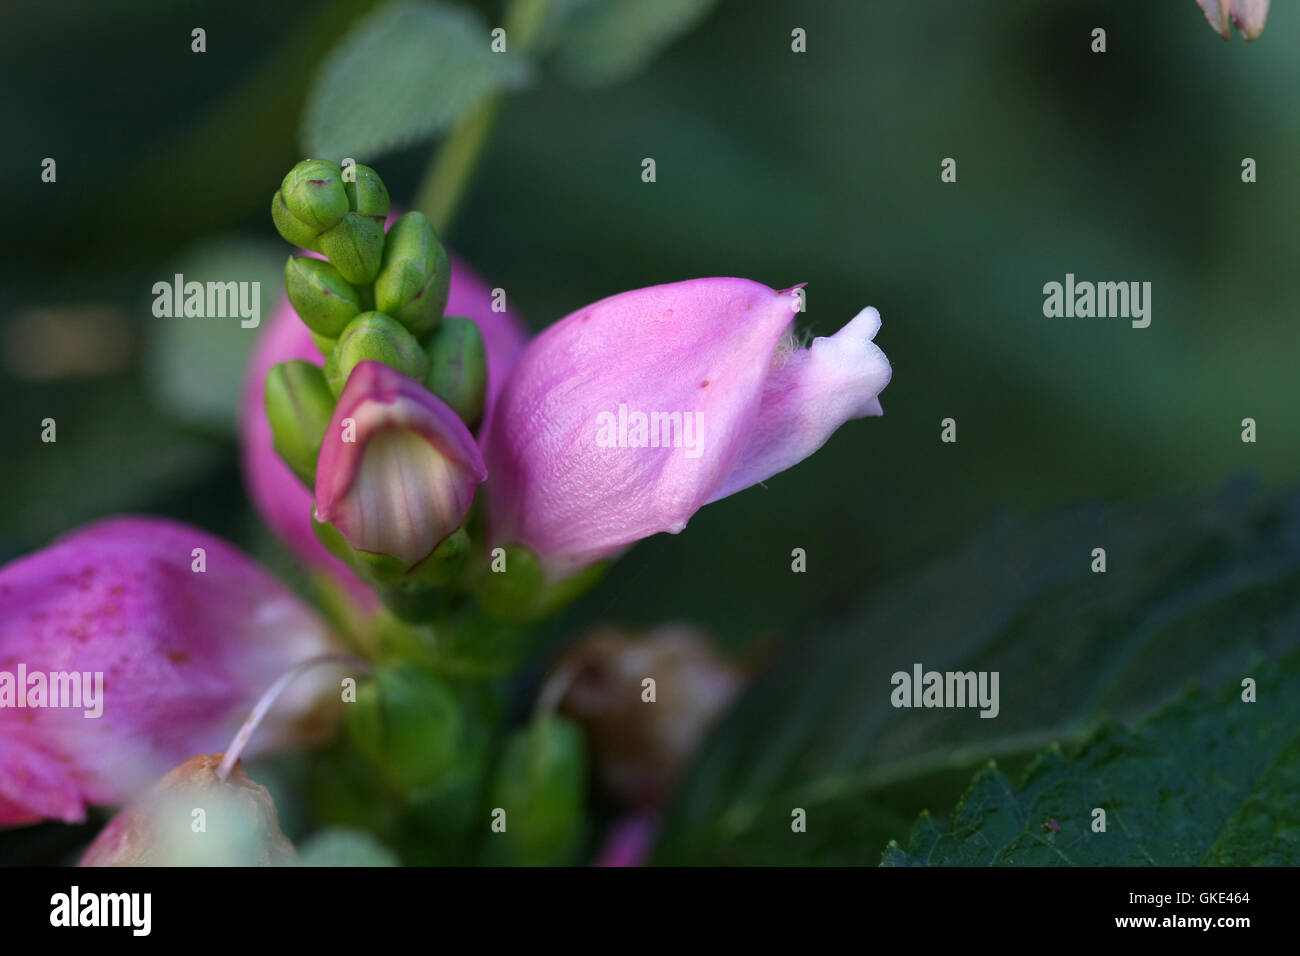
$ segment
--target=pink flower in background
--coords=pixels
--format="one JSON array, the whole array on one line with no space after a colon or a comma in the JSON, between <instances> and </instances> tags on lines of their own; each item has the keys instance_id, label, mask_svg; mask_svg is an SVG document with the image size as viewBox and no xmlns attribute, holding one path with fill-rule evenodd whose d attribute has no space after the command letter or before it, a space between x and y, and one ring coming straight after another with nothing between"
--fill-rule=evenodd
<instances>
[{"instance_id":1,"label":"pink flower in background","mask_svg":"<svg viewBox=\"0 0 1300 956\"><path fill-rule=\"evenodd\" d=\"M783 471L816 451L845 420L882 413L877 396L890 380L890 365L873 340L881 321L875 309L865 309L837 333L800 349L791 337L797 295L740 278L712 278L662 285L615 295L571 314L533 339L506 384L485 439L492 543L527 545L558 575L609 555L638 540L661 531L680 532L697 509Z\"/></svg>"},{"instance_id":2,"label":"pink flower in background","mask_svg":"<svg viewBox=\"0 0 1300 956\"><path fill-rule=\"evenodd\" d=\"M329 572L348 586L349 593L366 608L376 607L375 595L341 562L328 553L311 529L312 494L275 453L263 401L265 378L272 365L291 359L303 359L323 366L324 359L286 298L281 300L254 350L245 383L240 416L241 453L245 484L258 512L285 544L311 566ZM493 312L491 289L462 262L453 258L449 298L446 314L471 318L482 332L488 360L488 398L483 429L487 425L504 382L528 343L525 327L511 311Z\"/></svg>"},{"instance_id":3,"label":"pink flower in background","mask_svg":"<svg viewBox=\"0 0 1300 956\"><path fill-rule=\"evenodd\" d=\"M331 650L331 637L319 616L235 547L196 528L155 518L115 518L92 524L0 569L0 673L102 673L101 716L87 717L85 708L0 707L0 826L50 820L83 821L87 804L120 804L175 765L197 754L225 748L266 686L295 664ZM257 738L264 749L299 741L325 688L334 686L330 680L304 678L282 697Z\"/></svg>"},{"instance_id":4,"label":"pink flower in background","mask_svg":"<svg viewBox=\"0 0 1300 956\"><path fill-rule=\"evenodd\" d=\"M652 811L628 814L614 821L611 825L599 854L593 865L599 867L636 867L647 864L652 856L655 837L658 830L658 814Z\"/></svg>"},{"instance_id":5,"label":"pink flower in background","mask_svg":"<svg viewBox=\"0 0 1300 956\"><path fill-rule=\"evenodd\" d=\"M1234 24L1246 40L1253 41L1262 33L1269 10L1270 0L1197 0L1212 28L1226 39L1230 39L1230 26Z\"/></svg>"},{"instance_id":6,"label":"pink flower in background","mask_svg":"<svg viewBox=\"0 0 1300 956\"><path fill-rule=\"evenodd\" d=\"M477 487L486 477L482 457L472 435L455 412L416 381L379 361L362 361L354 368L343 390L322 443L316 474L316 518L330 523L358 550L397 557L409 568L430 555L435 547L462 526Z\"/></svg>"}]
</instances>

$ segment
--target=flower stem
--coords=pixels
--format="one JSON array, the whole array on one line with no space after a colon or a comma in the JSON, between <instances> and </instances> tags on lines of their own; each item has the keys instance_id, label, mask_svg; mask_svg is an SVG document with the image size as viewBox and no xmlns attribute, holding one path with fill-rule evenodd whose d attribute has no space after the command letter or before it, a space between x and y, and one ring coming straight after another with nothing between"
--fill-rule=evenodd
<instances>
[{"instance_id":1,"label":"flower stem","mask_svg":"<svg viewBox=\"0 0 1300 956\"><path fill-rule=\"evenodd\" d=\"M294 679L307 670L322 664L343 664L355 667L362 673L370 673L370 667L368 663L350 655L340 654L326 654L304 660L280 676L259 699L225 752L217 773L219 780L226 780L255 731L280 695Z\"/></svg>"},{"instance_id":2,"label":"flower stem","mask_svg":"<svg viewBox=\"0 0 1300 956\"><path fill-rule=\"evenodd\" d=\"M425 214L439 235L445 235L462 200L504 104L504 94L496 94L486 99L453 126L436 151L417 191L414 207ZM512 0L506 9L505 24L507 40L513 50L522 53L529 49L542 26L549 0Z\"/></svg>"},{"instance_id":3,"label":"flower stem","mask_svg":"<svg viewBox=\"0 0 1300 956\"><path fill-rule=\"evenodd\" d=\"M496 95L484 101L453 127L442 143L419 188L414 204L417 209L425 214L439 235L445 234L462 199L501 109L503 97Z\"/></svg>"}]
</instances>

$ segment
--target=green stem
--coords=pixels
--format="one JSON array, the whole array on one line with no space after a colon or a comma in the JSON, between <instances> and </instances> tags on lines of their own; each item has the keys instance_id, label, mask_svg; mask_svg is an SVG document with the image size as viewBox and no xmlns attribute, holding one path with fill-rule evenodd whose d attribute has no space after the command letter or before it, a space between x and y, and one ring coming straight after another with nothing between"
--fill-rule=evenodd
<instances>
[{"instance_id":1,"label":"green stem","mask_svg":"<svg viewBox=\"0 0 1300 956\"><path fill-rule=\"evenodd\" d=\"M498 94L483 101L453 127L437 149L417 191L414 208L424 213L440 236L446 234L465 195L468 186L504 104L504 95ZM535 40L544 20L548 0L512 0L507 7L505 22L507 40L513 50L520 53L526 52Z\"/></svg>"},{"instance_id":2,"label":"green stem","mask_svg":"<svg viewBox=\"0 0 1300 956\"><path fill-rule=\"evenodd\" d=\"M438 149L417 193L414 206L426 215L438 234L445 234L462 200L502 106L503 97L496 95L483 102L453 127Z\"/></svg>"}]
</instances>

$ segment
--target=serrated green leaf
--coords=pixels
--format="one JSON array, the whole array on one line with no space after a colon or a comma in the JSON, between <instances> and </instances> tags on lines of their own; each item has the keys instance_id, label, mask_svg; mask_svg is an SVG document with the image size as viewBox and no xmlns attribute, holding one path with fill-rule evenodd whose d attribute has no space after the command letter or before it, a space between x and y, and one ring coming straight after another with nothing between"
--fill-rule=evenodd
<instances>
[{"instance_id":1,"label":"serrated green leaf","mask_svg":"<svg viewBox=\"0 0 1300 956\"><path fill-rule=\"evenodd\" d=\"M1230 681L1214 696L1194 690L1130 730L1108 721L1068 753L1052 746L1028 770L1019 789L994 765L982 770L953 814L950 827L942 830L928 814L919 821L906 852L895 842L884 853L883 866L961 865L1137 865L1295 865L1300 862L1300 654L1292 653L1283 661L1249 669L1245 675L1256 680L1256 702L1244 702L1241 681ZM1104 810L1105 831L1094 831L1097 810Z\"/></svg>"},{"instance_id":2,"label":"serrated green leaf","mask_svg":"<svg viewBox=\"0 0 1300 956\"><path fill-rule=\"evenodd\" d=\"M339 46L322 63L309 94L303 117L302 142L307 154L338 160L345 157L369 160L442 131L489 96L526 85L533 75L529 63L513 50L497 54L491 51L491 30L475 13L449 3L397 0L359 20Z\"/></svg>"},{"instance_id":3,"label":"serrated green leaf","mask_svg":"<svg viewBox=\"0 0 1300 956\"><path fill-rule=\"evenodd\" d=\"M665 821L656 859L664 863L800 863L875 864L886 842L906 839L910 824L924 808L952 806L989 758L1016 774L1052 741L1076 741L1102 714L1132 721L1179 696L1192 681L1211 687L1244 671L1252 657L1278 658L1300 645L1300 499L1296 495L1268 501L1232 488L1216 499L1183 503L1090 506L1042 519L999 521L930 565L873 586L836 624L793 639L706 743ZM937 671L999 671L1000 714L982 720L975 709L902 709L890 704L891 676L916 664ZM1091 573L1091 551L1106 547L1108 572ZM796 807L807 812L807 833L793 833L790 816Z\"/></svg>"},{"instance_id":4,"label":"serrated green leaf","mask_svg":"<svg viewBox=\"0 0 1300 956\"><path fill-rule=\"evenodd\" d=\"M400 866L400 861L396 854L381 843L367 831L342 827L330 827L313 834L300 845L297 865L312 867L385 867Z\"/></svg>"},{"instance_id":5,"label":"serrated green leaf","mask_svg":"<svg viewBox=\"0 0 1300 956\"><path fill-rule=\"evenodd\" d=\"M539 39L538 48L553 55L558 68L572 81L585 85L612 83L633 75L676 38L690 29L709 12L717 0L560 0L554 7Z\"/></svg>"}]
</instances>

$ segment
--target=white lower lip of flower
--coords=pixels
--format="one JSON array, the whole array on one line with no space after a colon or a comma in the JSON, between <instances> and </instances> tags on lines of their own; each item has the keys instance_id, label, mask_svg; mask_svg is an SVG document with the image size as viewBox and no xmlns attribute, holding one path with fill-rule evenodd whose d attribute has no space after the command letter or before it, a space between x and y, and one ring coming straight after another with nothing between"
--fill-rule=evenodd
<instances>
[{"instance_id":1,"label":"white lower lip of flower","mask_svg":"<svg viewBox=\"0 0 1300 956\"><path fill-rule=\"evenodd\" d=\"M464 511L457 499L455 476L452 464L425 439L409 431L389 430L376 433L367 444L357 477L338 510L346 517L336 523L354 548L391 555L412 565L428 556L439 543L460 526Z\"/></svg>"}]
</instances>

